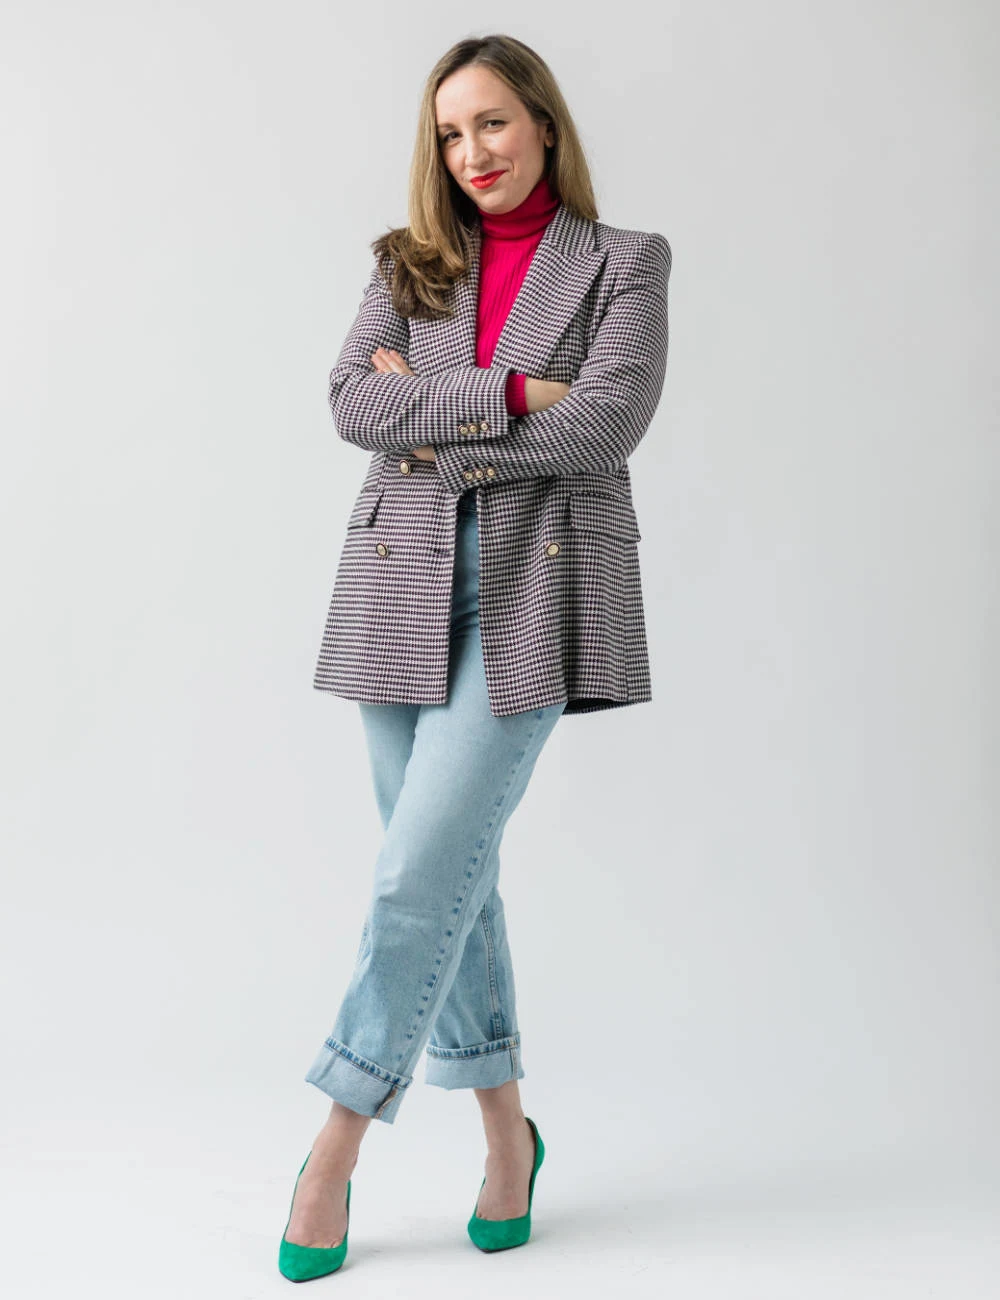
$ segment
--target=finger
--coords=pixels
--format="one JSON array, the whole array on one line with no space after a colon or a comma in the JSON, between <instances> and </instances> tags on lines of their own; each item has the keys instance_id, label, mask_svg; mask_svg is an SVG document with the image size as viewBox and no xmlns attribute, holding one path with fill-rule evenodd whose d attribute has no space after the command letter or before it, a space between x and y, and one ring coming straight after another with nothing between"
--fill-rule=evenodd
<instances>
[{"instance_id":1,"label":"finger","mask_svg":"<svg viewBox=\"0 0 1000 1300\"><path fill-rule=\"evenodd\" d=\"M394 372L397 368L395 364L391 353L383 347L379 347L372 355L373 363L384 373Z\"/></svg>"}]
</instances>

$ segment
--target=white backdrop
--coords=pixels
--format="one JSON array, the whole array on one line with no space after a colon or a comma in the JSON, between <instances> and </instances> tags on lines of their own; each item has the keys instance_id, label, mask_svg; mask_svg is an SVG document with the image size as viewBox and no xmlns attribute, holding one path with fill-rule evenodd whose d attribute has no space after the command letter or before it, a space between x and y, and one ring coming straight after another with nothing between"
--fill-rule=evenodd
<instances>
[{"instance_id":1,"label":"white backdrop","mask_svg":"<svg viewBox=\"0 0 1000 1300\"><path fill-rule=\"evenodd\" d=\"M414 1084L394 1126L372 1123L355 1176L349 1270L356 1295L551 1294L554 1289L745 1296L914 1295L908 1266L947 1283L950 1300L996 1293L998 1247L984 1226L998 1170L996 270L996 11L988 4L553 4L334 7L333 3L2 3L0 33L3 433L3 1202L18 1295L280 1295L275 1257L295 1174L329 1105L302 1077L331 1024L352 965L380 834L356 706L310 685L345 520L369 456L337 438L326 403L326 376L359 302L376 234L406 220L406 180L419 92L433 61L457 38L503 30L534 46L560 79L592 164L602 221L664 233L673 248L667 381L655 422L631 461L652 662L653 703L560 721L500 850L524 1044L522 1096L550 1151L536 1194L536 1240L494 1266L464 1238L484 1155L474 1097Z\"/></svg>"}]
</instances>

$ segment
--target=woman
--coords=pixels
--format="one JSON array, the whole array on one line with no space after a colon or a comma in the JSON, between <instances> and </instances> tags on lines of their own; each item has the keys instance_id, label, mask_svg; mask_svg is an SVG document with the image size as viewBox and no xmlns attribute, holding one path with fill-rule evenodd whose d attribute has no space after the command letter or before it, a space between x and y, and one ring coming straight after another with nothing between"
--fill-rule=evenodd
<instances>
[{"instance_id":1,"label":"woman","mask_svg":"<svg viewBox=\"0 0 1000 1300\"><path fill-rule=\"evenodd\" d=\"M647 430L660 398L666 368L669 246L664 236L599 224L582 147L558 87L546 64L522 42L498 35L459 42L444 55L427 79L410 182L410 224L375 240L376 261L356 318L330 376L330 403L338 434L374 454L349 520L313 685L359 702L384 837L353 974L333 1027L305 1078L332 1099L331 1111L299 1173L278 1259L283 1275L298 1280L333 1272L346 1256L351 1178L370 1119L392 1123L425 1048L429 1084L475 1090L488 1143L484 1175L466 1231L483 1251L527 1242L534 1184L545 1151L536 1125L522 1110L518 1082L524 1076L503 904L497 889L501 834L559 717L651 699L628 457Z\"/></svg>"}]
</instances>

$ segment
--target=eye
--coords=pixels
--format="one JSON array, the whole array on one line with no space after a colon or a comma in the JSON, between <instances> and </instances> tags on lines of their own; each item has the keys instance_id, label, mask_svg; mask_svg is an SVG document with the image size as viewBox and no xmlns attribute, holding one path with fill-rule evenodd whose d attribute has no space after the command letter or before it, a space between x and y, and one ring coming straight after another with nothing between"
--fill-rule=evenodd
<instances>
[{"instance_id":1,"label":"eye","mask_svg":"<svg viewBox=\"0 0 1000 1300\"><path fill-rule=\"evenodd\" d=\"M484 123L484 125L489 125L494 124L500 126L504 125L504 121L501 119L487 119ZM450 137L455 132L449 131L445 134L438 137L441 144L447 143Z\"/></svg>"}]
</instances>

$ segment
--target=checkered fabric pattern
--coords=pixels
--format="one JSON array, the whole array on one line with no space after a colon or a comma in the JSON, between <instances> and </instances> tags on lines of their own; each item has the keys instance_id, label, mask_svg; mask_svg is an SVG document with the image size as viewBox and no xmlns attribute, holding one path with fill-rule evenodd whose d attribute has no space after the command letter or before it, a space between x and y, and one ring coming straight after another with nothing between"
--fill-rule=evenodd
<instances>
[{"instance_id":1,"label":"checkered fabric pattern","mask_svg":"<svg viewBox=\"0 0 1000 1300\"><path fill-rule=\"evenodd\" d=\"M476 491L480 548L480 626L491 713L501 717L566 701L565 714L591 712L652 699L638 552L639 534L627 462L650 425L662 394L668 351L667 289L673 254L665 237L580 218L561 205L546 228L499 337L490 368L475 365L475 338L480 244L477 226L470 268L454 288L454 313L444 321L400 318L376 266L330 377L329 402L338 436L373 454L347 522L313 683L317 689L368 703L444 703L447 699L449 632L457 502L465 492ZM508 374L517 372L570 384L570 393L548 409L517 418L507 415L504 392ZM414 375L376 372L370 356L380 344L402 354ZM419 460L412 450L433 444L437 460Z\"/></svg>"}]
</instances>

